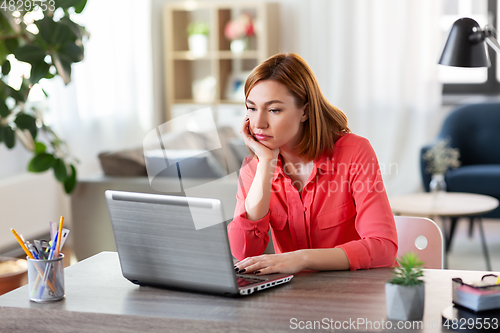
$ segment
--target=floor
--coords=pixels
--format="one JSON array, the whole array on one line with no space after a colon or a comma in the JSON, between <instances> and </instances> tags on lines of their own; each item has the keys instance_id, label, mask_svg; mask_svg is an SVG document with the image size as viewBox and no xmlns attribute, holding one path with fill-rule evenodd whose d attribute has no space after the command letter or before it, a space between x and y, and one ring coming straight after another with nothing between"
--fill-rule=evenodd
<instances>
[{"instance_id":1,"label":"floor","mask_svg":"<svg viewBox=\"0 0 500 333\"><path fill-rule=\"evenodd\" d=\"M474 226L472 238L469 238L468 233L469 222L465 218L458 222L450 251L448 255L448 268L462 270L486 270L486 265L483 253L479 231L477 224ZM500 272L500 219L483 219L483 225L485 237L491 263L492 271Z\"/></svg>"}]
</instances>

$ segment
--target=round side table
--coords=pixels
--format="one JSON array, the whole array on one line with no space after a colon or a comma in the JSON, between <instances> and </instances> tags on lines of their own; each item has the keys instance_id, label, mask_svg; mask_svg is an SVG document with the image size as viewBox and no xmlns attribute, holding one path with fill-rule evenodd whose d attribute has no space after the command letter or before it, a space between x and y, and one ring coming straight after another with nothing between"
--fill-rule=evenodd
<instances>
[{"instance_id":1,"label":"round side table","mask_svg":"<svg viewBox=\"0 0 500 333\"><path fill-rule=\"evenodd\" d=\"M438 217L443 219L442 223L443 233L445 240L445 248L447 249L452 236L454 227L447 234L445 218L462 217L476 217L479 227L483 252L485 257L487 269L491 271L491 265L488 252L486 245L482 223L481 215L496 209L499 205L499 201L495 198L489 196L469 193L449 192L435 192L431 193L418 193L390 198L390 202L393 213L397 215L420 216L434 218ZM445 268L447 267L446 252L445 254Z\"/></svg>"}]
</instances>

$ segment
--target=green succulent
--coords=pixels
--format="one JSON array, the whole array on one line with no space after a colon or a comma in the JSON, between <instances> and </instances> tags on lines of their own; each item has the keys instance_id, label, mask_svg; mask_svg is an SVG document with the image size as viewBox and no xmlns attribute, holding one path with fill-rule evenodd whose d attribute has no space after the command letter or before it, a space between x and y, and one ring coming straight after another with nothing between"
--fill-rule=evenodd
<instances>
[{"instance_id":1,"label":"green succulent","mask_svg":"<svg viewBox=\"0 0 500 333\"><path fill-rule=\"evenodd\" d=\"M414 286L419 285L424 283L423 279L422 281L423 273L422 266L424 261L420 261L417 255L412 252L407 253L399 259L397 259L399 266L394 268L394 277L388 283L395 284L405 286Z\"/></svg>"}]
</instances>

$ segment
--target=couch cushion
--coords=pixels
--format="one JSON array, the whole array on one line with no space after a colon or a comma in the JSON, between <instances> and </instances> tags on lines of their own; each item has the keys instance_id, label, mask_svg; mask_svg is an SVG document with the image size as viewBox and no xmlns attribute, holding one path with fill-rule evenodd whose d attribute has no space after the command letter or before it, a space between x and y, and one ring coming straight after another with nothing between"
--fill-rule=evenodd
<instances>
[{"instance_id":1,"label":"couch cushion","mask_svg":"<svg viewBox=\"0 0 500 333\"><path fill-rule=\"evenodd\" d=\"M447 190L453 192L463 192L489 195L500 199L500 165L474 165L464 166L447 172L446 176Z\"/></svg>"},{"instance_id":2,"label":"couch cushion","mask_svg":"<svg viewBox=\"0 0 500 333\"><path fill-rule=\"evenodd\" d=\"M178 177L178 170L183 179L188 178L220 178L224 175L220 165L211 152L204 150L163 150L149 150L144 153L148 174L151 179L157 176L166 177ZM176 167L178 162L179 170ZM169 165L167 168L167 162Z\"/></svg>"},{"instance_id":3,"label":"couch cushion","mask_svg":"<svg viewBox=\"0 0 500 333\"><path fill-rule=\"evenodd\" d=\"M111 176L130 176L128 177L146 176L147 174L143 153L142 148L132 149L113 152L101 152L98 156L104 174Z\"/></svg>"}]
</instances>

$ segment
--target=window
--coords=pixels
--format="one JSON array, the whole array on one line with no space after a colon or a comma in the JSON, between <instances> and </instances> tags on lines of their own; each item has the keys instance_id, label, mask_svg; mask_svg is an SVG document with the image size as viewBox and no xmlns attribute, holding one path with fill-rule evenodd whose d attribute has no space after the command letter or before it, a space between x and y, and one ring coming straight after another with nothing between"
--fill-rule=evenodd
<instances>
[{"instance_id":1,"label":"window","mask_svg":"<svg viewBox=\"0 0 500 333\"><path fill-rule=\"evenodd\" d=\"M444 66L438 66L438 73L440 81L443 83L443 94L473 94L496 95L500 93L500 83L498 79L500 76L500 67L497 61L497 53L489 47L487 47L491 62L491 67L487 68L463 68ZM452 25L458 19L464 17L469 17L477 21L482 28L488 24L497 28L498 4L498 0L443 0L443 12L440 22L443 46L447 38Z\"/></svg>"}]
</instances>

